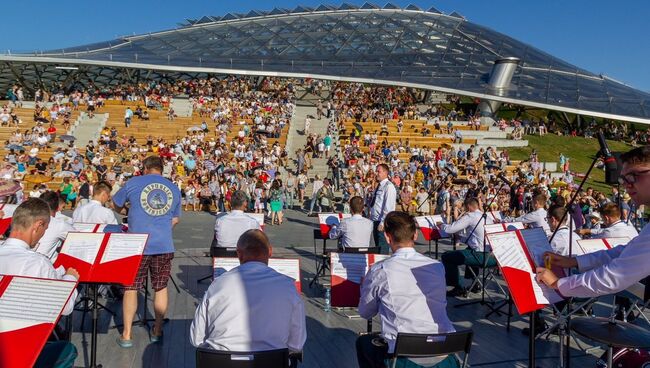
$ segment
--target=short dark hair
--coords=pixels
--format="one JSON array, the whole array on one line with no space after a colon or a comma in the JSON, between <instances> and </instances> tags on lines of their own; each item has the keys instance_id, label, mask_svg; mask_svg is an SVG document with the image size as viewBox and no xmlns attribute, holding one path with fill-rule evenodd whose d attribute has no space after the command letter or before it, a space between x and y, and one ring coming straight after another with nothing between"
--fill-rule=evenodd
<instances>
[{"instance_id":1,"label":"short dark hair","mask_svg":"<svg viewBox=\"0 0 650 368\"><path fill-rule=\"evenodd\" d=\"M42 220L49 223L50 215L50 206L43 200L39 198L29 198L17 207L12 217L12 227L22 229L28 229L35 221Z\"/></svg>"},{"instance_id":2,"label":"short dark hair","mask_svg":"<svg viewBox=\"0 0 650 368\"><path fill-rule=\"evenodd\" d=\"M232 192L231 201L231 208L236 209L237 209L245 205L249 201L248 197L246 193L240 190L238 190L233 193Z\"/></svg>"},{"instance_id":3,"label":"short dark hair","mask_svg":"<svg viewBox=\"0 0 650 368\"><path fill-rule=\"evenodd\" d=\"M540 194L536 194L533 198L533 201L538 204L543 206L544 205L546 204L547 199L545 194L538 193Z\"/></svg>"},{"instance_id":4,"label":"short dark hair","mask_svg":"<svg viewBox=\"0 0 650 368\"><path fill-rule=\"evenodd\" d=\"M399 211L393 211L388 213L384 221L384 231L389 234L396 243L400 243L414 240L413 239L416 231L416 223L413 216L405 212Z\"/></svg>"},{"instance_id":5,"label":"short dark hair","mask_svg":"<svg viewBox=\"0 0 650 368\"><path fill-rule=\"evenodd\" d=\"M47 191L43 193L42 193L40 197L39 198L48 204L49 207L51 212L56 212L58 209L60 204L59 197L60 199L60 194L56 192L52 191Z\"/></svg>"},{"instance_id":6,"label":"short dark hair","mask_svg":"<svg viewBox=\"0 0 650 368\"><path fill-rule=\"evenodd\" d=\"M249 229L241 235L237 242L237 249L246 256L254 258L264 258L269 256L270 242L266 234L258 229Z\"/></svg>"},{"instance_id":7,"label":"short dark hair","mask_svg":"<svg viewBox=\"0 0 650 368\"><path fill-rule=\"evenodd\" d=\"M93 195L94 195L105 192L109 194L110 194L112 190L112 186L109 183L105 181L98 181L93 187Z\"/></svg>"},{"instance_id":8,"label":"short dark hair","mask_svg":"<svg viewBox=\"0 0 650 368\"><path fill-rule=\"evenodd\" d=\"M162 159L158 156L149 156L143 160L143 166L145 170L154 170L162 172L163 170L163 164Z\"/></svg>"},{"instance_id":9,"label":"short dark hair","mask_svg":"<svg viewBox=\"0 0 650 368\"><path fill-rule=\"evenodd\" d=\"M470 206L470 205L474 206L479 207L479 202L477 198L473 197L470 197L465 199L464 204L466 206Z\"/></svg>"},{"instance_id":10,"label":"short dark hair","mask_svg":"<svg viewBox=\"0 0 650 368\"><path fill-rule=\"evenodd\" d=\"M650 146L646 145L644 146L635 148L627 152L623 153L620 157L621 163L635 164L639 164L646 163L650 162Z\"/></svg>"},{"instance_id":11,"label":"short dark hair","mask_svg":"<svg viewBox=\"0 0 650 368\"><path fill-rule=\"evenodd\" d=\"M620 218L621 216L621 211L619 207L616 203L607 203L601 207L600 212L601 215L616 218Z\"/></svg>"},{"instance_id":12,"label":"short dark hair","mask_svg":"<svg viewBox=\"0 0 650 368\"><path fill-rule=\"evenodd\" d=\"M362 212L364 207L364 199L359 196L355 196L350 199L350 207L351 211L353 214L357 214Z\"/></svg>"},{"instance_id":13,"label":"short dark hair","mask_svg":"<svg viewBox=\"0 0 650 368\"><path fill-rule=\"evenodd\" d=\"M381 168L388 173L390 173L390 171L388 165L384 163L380 163L382 164L377 165L377 169Z\"/></svg>"},{"instance_id":14,"label":"short dark hair","mask_svg":"<svg viewBox=\"0 0 650 368\"><path fill-rule=\"evenodd\" d=\"M567 222L568 216L566 216L567 211L566 207L557 205L554 205L549 208L547 214L549 218L553 218L558 221L560 221L565 216L565 220L563 224Z\"/></svg>"}]
</instances>

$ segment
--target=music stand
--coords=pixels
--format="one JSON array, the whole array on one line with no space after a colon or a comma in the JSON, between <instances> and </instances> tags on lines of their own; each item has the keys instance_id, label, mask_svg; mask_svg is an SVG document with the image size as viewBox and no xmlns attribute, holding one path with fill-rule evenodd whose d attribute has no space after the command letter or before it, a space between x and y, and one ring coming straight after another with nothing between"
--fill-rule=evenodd
<instances>
[{"instance_id":1,"label":"music stand","mask_svg":"<svg viewBox=\"0 0 650 368\"><path fill-rule=\"evenodd\" d=\"M237 257L236 248L232 248L220 247L212 245L210 249L210 258L213 259L216 257L230 257L235 258ZM197 280L197 283L213 278L214 272L208 275Z\"/></svg>"},{"instance_id":2,"label":"music stand","mask_svg":"<svg viewBox=\"0 0 650 368\"><path fill-rule=\"evenodd\" d=\"M316 272L309 285L310 288L314 286L312 285L321 277L325 275L325 271L329 269L328 257L327 246L327 242L328 238L323 237L322 233L320 229L313 229L313 239L315 260L316 268ZM317 254L317 248L316 241L318 240L323 240L322 250L319 263L319 257Z\"/></svg>"}]
</instances>

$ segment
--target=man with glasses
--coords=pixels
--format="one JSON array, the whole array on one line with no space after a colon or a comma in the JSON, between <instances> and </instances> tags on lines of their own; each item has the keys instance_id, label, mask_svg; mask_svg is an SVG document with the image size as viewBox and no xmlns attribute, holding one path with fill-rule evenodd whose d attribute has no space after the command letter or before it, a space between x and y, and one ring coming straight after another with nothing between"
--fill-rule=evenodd
<instances>
[{"instance_id":1,"label":"man with glasses","mask_svg":"<svg viewBox=\"0 0 650 368\"><path fill-rule=\"evenodd\" d=\"M537 268L537 280L557 290L566 297L592 297L616 293L629 287L650 274L650 263L646 260L650 259L650 227L646 226L637 237L631 240L628 244L576 257L566 257L551 253L546 254L552 264L565 268L577 267L583 273L559 279L551 270L544 268ZM650 186L650 146L644 146L632 150L622 155L621 160L623 164L619 181L623 186L637 205L650 205L650 190L646 189Z\"/></svg>"}]
</instances>

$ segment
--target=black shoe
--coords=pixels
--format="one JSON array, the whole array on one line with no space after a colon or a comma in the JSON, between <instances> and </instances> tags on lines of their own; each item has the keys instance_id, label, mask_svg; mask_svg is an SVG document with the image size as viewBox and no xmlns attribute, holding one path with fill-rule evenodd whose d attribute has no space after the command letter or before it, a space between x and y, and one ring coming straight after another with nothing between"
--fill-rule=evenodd
<instances>
[{"instance_id":1,"label":"black shoe","mask_svg":"<svg viewBox=\"0 0 650 368\"><path fill-rule=\"evenodd\" d=\"M468 291L471 293L480 293L482 289L480 284L476 284Z\"/></svg>"},{"instance_id":2,"label":"black shoe","mask_svg":"<svg viewBox=\"0 0 650 368\"><path fill-rule=\"evenodd\" d=\"M449 297L466 297L467 295L467 291L465 288L461 287L455 287L451 290L446 292L446 296Z\"/></svg>"}]
</instances>

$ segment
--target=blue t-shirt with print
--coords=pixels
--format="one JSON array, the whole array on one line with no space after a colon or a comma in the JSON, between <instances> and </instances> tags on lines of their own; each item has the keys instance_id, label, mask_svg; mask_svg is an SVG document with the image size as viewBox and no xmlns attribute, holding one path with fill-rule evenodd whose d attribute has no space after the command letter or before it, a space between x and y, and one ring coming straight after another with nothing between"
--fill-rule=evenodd
<instances>
[{"instance_id":1,"label":"blue t-shirt with print","mask_svg":"<svg viewBox=\"0 0 650 368\"><path fill-rule=\"evenodd\" d=\"M178 187L169 180L158 174L150 174L142 176L137 176L130 179L125 184L113 197L113 203L122 208L126 202L130 203L128 218L129 233L146 233L150 235L144 252L145 255L154 255L174 252L174 247L172 235L172 218L180 216L181 204L181 195Z\"/></svg>"}]
</instances>

